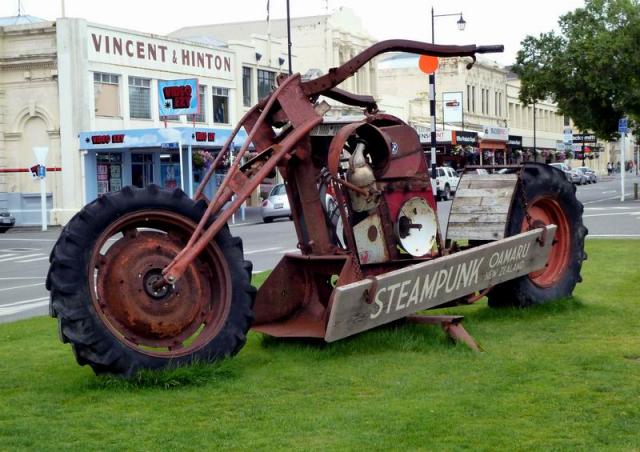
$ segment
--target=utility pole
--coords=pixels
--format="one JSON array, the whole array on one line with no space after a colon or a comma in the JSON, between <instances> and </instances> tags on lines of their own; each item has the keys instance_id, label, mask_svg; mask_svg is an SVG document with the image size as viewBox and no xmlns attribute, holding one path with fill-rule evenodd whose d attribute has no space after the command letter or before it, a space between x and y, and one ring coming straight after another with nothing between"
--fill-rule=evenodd
<instances>
[{"instance_id":1,"label":"utility pole","mask_svg":"<svg viewBox=\"0 0 640 452\"><path fill-rule=\"evenodd\" d=\"M430 157L431 163L431 178L436 179L436 112L435 69L429 76L429 97L430 105L431 127L431 141L430 139L431 149ZM440 14L436 15L432 5L431 12L431 24L432 44L435 44L435 17L459 16L459 20L457 22L458 30L463 31L466 25L466 22L463 18L462 13L446 14ZM443 131L444 129L444 117L443 119Z\"/></svg>"},{"instance_id":2,"label":"utility pole","mask_svg":"<svg viewBox=\"0 0 640 452\"><path fill-rule=\"evenodd\" d=\"M286 5L287 27L288 50L288 71L290 76L292 73L292 59L291 50L292 46L291 37L290 12L290 0L286 0Z\"/></svg>"},{"instance_id":3,"label":"utility pole","mask_svg":"<svg viewBox=\"0 0 640 452\"><path fill-rule=\"evenodd\" d=\"M621 135L620 161L621 163L621 196L620 201L624 203L625 197L625 176L626 170L625 143L626 133L623 132Z\"/></svg>"},{"instance_id":4,"label":"utility pole","mask_svg":"<svg viewBox=\"0 0 640 452\"><path fill-rule=\"evenodd\" d=\"M534 99L533 106L533 145L534 157L534 161L537 161L536 151L537 147L536 136L536 103Z\"/></svg>"}]
</instances>

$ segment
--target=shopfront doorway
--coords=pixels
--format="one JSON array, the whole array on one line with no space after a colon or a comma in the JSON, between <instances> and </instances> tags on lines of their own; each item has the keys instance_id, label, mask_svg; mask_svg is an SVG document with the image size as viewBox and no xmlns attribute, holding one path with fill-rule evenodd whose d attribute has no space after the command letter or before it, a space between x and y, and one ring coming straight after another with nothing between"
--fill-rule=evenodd
<instances>
[{"instance_id":1,"label":"shopfront doorway","mask_svg":"<svg viewBox=\"0 0 640 452\"><path fill-rule=\"evenodd\" d=\"M132 153L131 156L132 185L137 187L142 188L153 183L153 154L149 152L143 153Z\"/></svg>"}]
</instances>

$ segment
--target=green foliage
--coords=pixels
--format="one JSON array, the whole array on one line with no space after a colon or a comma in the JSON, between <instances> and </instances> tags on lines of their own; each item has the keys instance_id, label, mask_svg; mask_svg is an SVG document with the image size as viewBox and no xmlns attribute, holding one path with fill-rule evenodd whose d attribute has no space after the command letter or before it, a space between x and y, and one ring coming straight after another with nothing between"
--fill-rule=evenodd
<instances>
[{"instance_id":1,"label":"green foliage","mask_svg":"<svg viewBox=\"0 0 640 452\"><path fill-rule=\"evenodd\" d=\"M542 33L538 37L528 36L523 40L513 71L521 78L522 84L520 97L523 102L532 103L538 99L550 98L556 102L561 112L571 117L580 130L591 130L604 139L613 138L617 130L618 118L628 115L637 122L640 117L640 60L637 56L640 45L640 6L637 0L586 0L585 6L563 16L559 20L560 32Z\"/></svg>"},{"instance_id":2,"label":"green foliage","mask_svg":"<svg viewBox=\"0 0 640 452\"><path fill-rule=\"evenodd\" d=\"M201 364L158 372L143 372L131 380L94 376L89 368L77 366L69 346L58 342L55 320L44 317L0 325L0 450L100 450L489 450L640 450L640 337L637 330L640 313L638 251L640 241L588 240L589 259L583 267L584 282L578 286L574 297L531 309L489 309L485 304L447 309L440 312L465 315L464 326L482 345L486 352L475 354L463 345L452 345L439 328L398 323L330 344L314 341L269 339L253 332L237 357L217 364ZM257 274L253 282L259 284L266 274Z\"/></svg>"}]
</instances>

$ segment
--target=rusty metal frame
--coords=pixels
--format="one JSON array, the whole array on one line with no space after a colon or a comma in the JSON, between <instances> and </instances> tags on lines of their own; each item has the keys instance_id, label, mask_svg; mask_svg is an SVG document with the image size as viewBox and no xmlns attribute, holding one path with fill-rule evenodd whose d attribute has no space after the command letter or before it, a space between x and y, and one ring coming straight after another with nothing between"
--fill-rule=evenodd
<instances>
[{"instance_id":1,"label":"rusty metal frame","mask_svg":"<svg viewBox=\"0 0 640 452\"><path fill-rule=\"evenodd\" d=\"M310 153L309 132L322 121L322 114L313 108L313 103L318 96L324 95L350 105L365 107L371 113L378 109L372 96L360 96L335 88L342 82L354 74L358 69L378 55L388 52L398 51L442 57L470 57L475 59L475 53L501 52L504 46L445 46L407 40L387 40L373 45L339 67L330 69L328 73L316 79L303 82L299 74L278 77L279 86L269 95L246 113L231 134L195 192L195 199L201 198L204 188L231 148L234 139L241 127L248 129L248 136L222 183L186 246L162 272L165 283L174 284L182 275L191 262L198 256L266 176L276 168L286 164L288 179L297 186L296 191L305 225L305 231L299 231L299 245L303 253L330 254L336 250L330 243L325 225L311 219L321 211L320 199L313 199L313 192L316 188ZM259 151L270 152L265 161L257 162L255 170L242 170L239 163L253 141ZM284 125L282 133L276 136L272 128L277 124ZM306 232L308 243L302 243L301 233ZM294 163L291 158L297 156ZM228 207L222 210L229 201Z\"/></svg>"}]
</instances>

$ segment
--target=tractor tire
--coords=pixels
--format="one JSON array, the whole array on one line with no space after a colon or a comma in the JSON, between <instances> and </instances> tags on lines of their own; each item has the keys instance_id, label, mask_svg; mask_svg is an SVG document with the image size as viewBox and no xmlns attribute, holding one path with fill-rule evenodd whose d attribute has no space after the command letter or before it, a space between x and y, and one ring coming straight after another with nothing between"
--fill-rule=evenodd
<instances>
[{"instance_id":1,"label":"tractor tire","mask_svg":"<svg viewBox=\"0 0 640 452\"><path fill-rule=\"evenodd\" d=\"M91 366L96 375L106 373L129 377L144 369L158 369L185 365L197 361L209 362L235 355L243 346L253 318L252 307L256 291L250 284L252 263L243 259L242 239L232 237L226 224L213 241L186 269L181 278L172 286L158 286L162 270L185 245L207 208L204 201L194 202L182 190L166 191L152 185L142 189L127 187L118 192L105 194L83 208L65 227L52 251L46 285L50 293L50 315L57 318L60 338L64 343L70 343L78 364Z\"/></svg>"},{"instance_id":2,"label":"tractor tire","mask_svg":"<svg viewBox=\"0 0 640 452\"><path fill-rule=\"evenodd\" d=\"M583 204L575 197L576 186L567 181L562 171L544 164L527 164L524 168L522 181L517 190L524 190L529 212L534 222L538 220L546 224L554 223L558 226L547 266L541 270L495 286L488 294L489 307L527 307L544 303L571 295L577 283L582 281L580 273L583 261L587 258L584 248L585 237L588 232L582 221ZM516 192L506 230L506 236L512 236L529 229L522 203L518 202L520 195Z\"/></svg>"}]
</instances>

